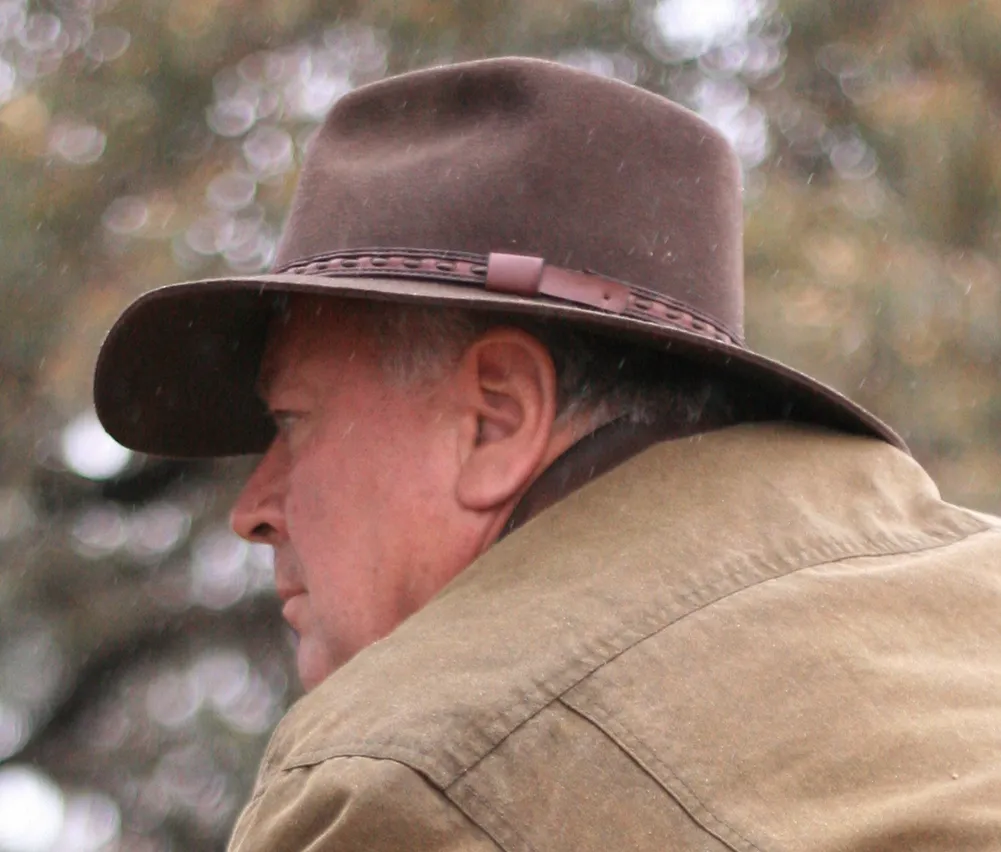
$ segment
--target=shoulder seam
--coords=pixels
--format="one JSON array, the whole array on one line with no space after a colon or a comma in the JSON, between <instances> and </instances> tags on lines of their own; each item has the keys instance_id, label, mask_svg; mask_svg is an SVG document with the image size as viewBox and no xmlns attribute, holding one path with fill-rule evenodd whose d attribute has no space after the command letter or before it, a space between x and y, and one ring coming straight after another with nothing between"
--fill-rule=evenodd
<instances>
[{"instance_id":1,"label":"shoulder seam","mask_svg":"<svg viewBox=\"0 0 1001 852\"><path fill-rule=\"evenodd\" d=\"M689 786L619 720L603 713L601 718L592 717L593 707L586 711L563 698L560 703L599 731L637 766L638 770L653 780L701 829L727 847L738 852L765 852L759 846L713 814L709 808ZM655 765L685 791L691 802L684 802L657 774L644 765L645 760Z\"/></svg>"}]
</instances>

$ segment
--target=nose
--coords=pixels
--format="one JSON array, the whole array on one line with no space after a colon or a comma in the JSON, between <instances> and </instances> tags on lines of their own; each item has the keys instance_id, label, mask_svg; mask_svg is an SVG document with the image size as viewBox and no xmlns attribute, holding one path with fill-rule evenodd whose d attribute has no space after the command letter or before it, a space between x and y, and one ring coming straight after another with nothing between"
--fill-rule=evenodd
<instances>
[{"instance_id":1,"label":"nose","mask_svg":"<svg viewBox=\"0 0 1001 852\"><path fill-rule=\"evenodd\" d=\"M284 509L284 500L287 477L286 466L279 443L275 442L263 457L247 481L232 508L230 518L231 527L236 534L250 542L275 545L286 536Z\"/></svg>"}]
</instances>

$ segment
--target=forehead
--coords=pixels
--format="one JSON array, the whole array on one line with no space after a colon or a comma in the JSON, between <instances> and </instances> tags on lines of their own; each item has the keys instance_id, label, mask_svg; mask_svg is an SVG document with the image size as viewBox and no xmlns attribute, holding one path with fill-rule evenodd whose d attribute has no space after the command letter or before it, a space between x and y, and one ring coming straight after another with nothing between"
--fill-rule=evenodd
<instances>
[{"instance_id":1,"label":"forehead","mask_svg":"<svg viewBox=\"0 0 1001 852\"><path fill-rule=\"evenodd\" d=\"M293 294L283 308L270 321L258 379L258 392L264 397L278 385L300 378L325 366L331 369L373 353L373 343L366 322L369 313L365 305L354 300Z\"/></svg>"}]
</instances>

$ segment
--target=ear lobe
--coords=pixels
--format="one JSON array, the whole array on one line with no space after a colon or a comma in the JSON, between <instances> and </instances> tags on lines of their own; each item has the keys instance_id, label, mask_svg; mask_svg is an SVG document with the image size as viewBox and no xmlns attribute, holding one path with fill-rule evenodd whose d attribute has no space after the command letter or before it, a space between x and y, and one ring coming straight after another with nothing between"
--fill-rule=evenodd
<instances>
[{"instance_id":1,"label":"ear lobe","mask_svg":"<svg viewBox=\"0 0 1001 852\"><path fill-rule=\"evenodd\" d=\"M517 497L534 478L547 449L555 416L556 374L548 351L533 337L516 329L495 329L482 336L464 354L459 369L465 376L467 422L470 428L463 430L460 471L456 484L456 497L468 510L483 511L498 508Z\"/></svg>"}]
</instances>

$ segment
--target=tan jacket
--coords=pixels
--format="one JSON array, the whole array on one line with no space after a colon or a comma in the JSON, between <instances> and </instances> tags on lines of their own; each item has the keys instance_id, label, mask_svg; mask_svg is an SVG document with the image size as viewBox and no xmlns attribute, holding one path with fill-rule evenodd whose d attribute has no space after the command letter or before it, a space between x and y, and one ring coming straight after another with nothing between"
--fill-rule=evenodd
<instances>
[{"instance_id":1,"label":"tan jacket","mask_svg":"<svg viewBox=\"0 0 1001 852\"><path fill-rule=\"evenodd\" d=\"M656 445L548 509L490 550L388 638L367 649L293 708L273 736L253 797L237 826L230 848L239 852L347 850L761 850L765 852L1001 850L1001 522L946 505L916 462L881 442L803 427L770 424L742 427Z\"/></svg>"}]
</instances>

